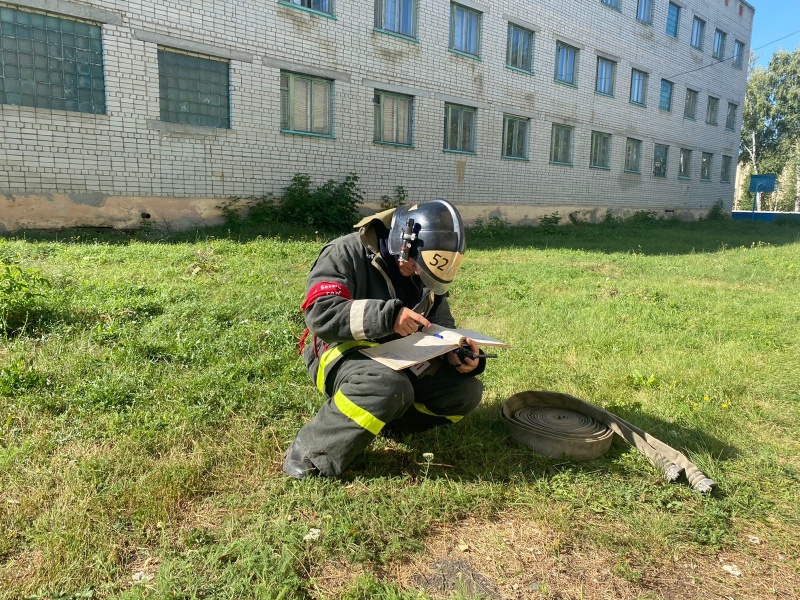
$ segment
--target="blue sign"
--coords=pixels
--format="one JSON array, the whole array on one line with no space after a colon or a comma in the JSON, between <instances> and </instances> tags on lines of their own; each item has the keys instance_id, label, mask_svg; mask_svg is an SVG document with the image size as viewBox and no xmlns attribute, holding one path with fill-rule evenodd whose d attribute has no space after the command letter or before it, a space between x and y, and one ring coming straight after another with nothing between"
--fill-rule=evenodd
<instances>
[{"instance_id":1,"label":"blue sign","mask_svg":"<svg viewBox=\"0 0 800 600\"><path fill-rule=\"evenodd\" d=\"M773 192L775 189L776 174L758 174L751 175L749 191L752 192Z\"/></svg>"}]
</instances>

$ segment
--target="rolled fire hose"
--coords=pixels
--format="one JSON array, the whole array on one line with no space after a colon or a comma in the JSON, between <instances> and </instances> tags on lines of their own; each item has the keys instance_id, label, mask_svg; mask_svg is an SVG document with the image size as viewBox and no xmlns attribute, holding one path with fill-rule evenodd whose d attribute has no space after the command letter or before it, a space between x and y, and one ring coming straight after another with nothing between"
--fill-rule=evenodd
<instances>
[{"instance_id":1,"label":"rolled fire hose","mask_svg":"<svg viewBox=\"0 0 800 600\"><path fill-rule=\"evenodd\" d=\"M717 484L705 475L681 453L618 416L571 395L549 391L525 391L513 395L504 402L501 411L502 418L514 438L540 454L554 458L570 457L575 460L589 460L603 455L610 447L613 434L617 434L646 456L651 463L662 472L668 481L675 482L683 473L695 491L710 492Z\"/></svg>"}]
</instances>

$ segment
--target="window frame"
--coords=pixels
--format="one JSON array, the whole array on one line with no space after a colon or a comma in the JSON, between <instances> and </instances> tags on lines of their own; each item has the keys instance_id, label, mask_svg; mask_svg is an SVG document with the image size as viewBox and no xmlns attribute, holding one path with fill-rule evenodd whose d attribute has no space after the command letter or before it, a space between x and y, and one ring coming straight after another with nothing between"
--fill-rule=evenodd
<instances>
[{"instance_id":1,"label":"window frame","mask_svg":"<svg viewBox=\"0 0 800 600\"><path fill-rule=\"evenodd\" d=\"M471 58L480 59L481 55L482 20L483 14L481 11L455 2L451 2L449 44L449 50L454 53ZM459 11L463 11L463 14L467 21L466 23L467 29L465 36L469 39L469 22L472 17L475 17L477 32L475 35L475 51L457 46L456 31L457 27L456 22L459 17ZM467 39L467 46L469 46L469 40Z\"/></svg>"},{"instance_id":2,"label":"window frame","mask_svg":"<svg viewBox=\"0 0 800 600\"><path fill-rule=\"evenodd\" d=\"M674 89L674 83L666 79L661 79L661 86L659 96L659 109L667 112L671 112L671 108ZM665 97L665 89L669 90L668 93Z\"/></svg>"},{"instance_id":3,"label":"window frame","mask_svg":"<svg viewBox=\"0 0 800 600\"><path fill-rule=\"evenodd\" d=\"M713 162L713 153L703 152L701 154L700 181L711 181L711 173Z\"/></svg>"},{"instance_id":4,"label":"window frame","mask_svg":"<svg viewBox=\"0 0 800 600\"><path fill-rule=\"evenodd\" d=\"M728 102L728 107L726 115L726 119L725 128L730 131L734 131L737 117L738 109L738 105L732 102Z\"/></svg>"},{"instance_id":5,"label":"window frame","mask_svg":"<svg viewBox=\"0 0 800 600\"><path fill-rule=\"evenodd\" d=\"M554 80L559 83L573 87L577 87L576 83L578 71L578 67L579 49L565 42L557 40L556 45L556 55L554 75ZM569 58L570 52L572 57L571 62L571 80L560 78L562 65L561 55L562 49L565 53L565 56Z\"/></svg>"},{"instance_id":6,"label":"window frame","mask_svg":"<svg viewBox=\"0 0 800 600\"><path fill-rule=\"evenodd\" d=\"M632 67L631 74L631 83L629 100L631 104L646 107L647 89L649 73ZM640 91L636 96L641 98L640 100L634 99L634 93L636 87ZM640 81L641 85L636 85L637 80Z\"/></svg>"},{"instance_id":7,"label":"window frame","mask_svg":"<svg viewBox=\"0 0 800 600\"><path fill-rule=\"evenodd\" d=\"M510 114L503 114L503 128L501 154L501 158L516 160L528 160L528 147L529 127L530 119ZM515 142L521 142L522 146L520 154L509 154L507 151L509 144L509 134L511 134L511 145L516 146ZM522 132L516 128L511 132L512 126L521 126Z\"/></svg>"},{"instance_id":8,"label":"window frame","mask_svg":"<svg viewBox=\"0 0 800 600\"><path fill-rule=\"evenodd\" d=\"M456 153L477 155L477 108L465 105L454 103L445 103L444 132L444 138L443 151ZM459 129L458 136L459 137L458 146L463 145L463 134L464 122L463 115L468 113L472 115L469 138L470 145L470 149L456 148L449 147L450 140L453 123L453 111L460 111L457 125Z\"/></svg>"},{"instance_id":9,"label":"window frame","mask_svg":"<svg viewBox=\"0 0 800 600\"><path fill-rule=\"evenodd\" d=\"M699 91L690 88L686 88L684 111L684 118L695 121L699 96ZM690 104L690 98L692 99Z\"/></svg>"},{"instance_id":10,"label":"window frame","mask_svg":"<svg viewBox=\"0 0 800 600\"><path fill-rule=\"evenodd\" d=\"M611 147L612 135L607 133L593 130L591 133L590 146L590 154L589 167L594 169L611 170Z\"/></svg>"},{"instance_id":11,"label":"window frame","mask_svg":"<svg viewBox=\"0 0 800 600\"><path fill-rule=\"evenodd\" d=\"M662 178L667 178L669 152L669 146L667 145L654 143L653 158L653 177ZM660 149L663 149L663 159L659 160L658 154Z\"/></svg>"},{"instance_id":12,"label":"window frame","mask_svg":"<svg viewBox=\"0 0 800 600\"><path fill-rule=\"evenodd\" d=\"M333 80L291 71L281 71L280 75L281 83L281 133L329 138L334 138L334 105L335 89ZM311 121L310 129L297 129L294 118L295 82L299 80L310 82L310 92L307 102L308 111L306 115L306 122ZM327 83L327 93L328 97L327 108L327 132L314 131L313 118L314 114L314 84L323 83ZM283 83L284 76L287 80L287 89L285 97ZM284 120L284 99L286 104L286 120Z\"/></svg>"},{"instance_id":13,"label":"window frame","mask_svg":"<svg viewBox=\"0 0 800 600\"><path fill-rule=\"evenodd\" d=\"M648 25L652 25L653 13L653 0L637 0L636 19L640 22Z\"/></svg>"},{"instance_id":14,"label":"window frame","mask_svg":"<svg viewBox=\"0 0 800 600\"><path fill-rule=\"evenodd\" d=\"M719 99L720 98L709 95L707 98L706 124L716 126L718 125Z\"/></svg>"},{"instance_id":15,"label":"window frame","mask_svg":"<svg viewBox=\"0 0 800 600\"><path fill-rule=\"evenodd\" d=\"M717 28L715 30L714 43L712 53L712 57L719 61L723 61L725 57L725 47L726 43L727 33Z\"/></svg>"},{"instance_id":16,"label":"window frame","mask_svg":"<svg viewBox=\"0 0 800 600\"><path fill-rule=\"evenodd\" d=\"M279 0L279 4L306 11L326 17L335 19L335 0ZM325 3L329 4L329 10L313 6L316 3Z\"/></svg>"},{"instance_id":17,"label":"window frame","mask_svg":"<svg viewBox=\"0 0 800 600\"><path fill-rule=\"evenodd\" d=\"M573 166L574 129L575 127L558 123L553 123L551 129L550 164L570 166ZM557 159L562 158L561 153L564 149L563 146L564 140L560 139L557 148L556 143L557 133L560 132L566 136L566 161L559 160ZM555 154L558 149L558 156Z\"/></svg>"},{"instance_id":18,"label":"window frame","mask_svg":"<svg viewBox=\"0 0 800 600\"><path fill-rule=\"evenodd\" d=\"M693 19L692 28L690 39L690 46L700 51L703 51L704 36L706 21L695 15Z\"/></svg>"},{"instance_id":19,"label":"window frame","mask_svg":"<svg viewBox=\"0 0 800 600\"><path fill-rule=\"evenodd\" d=\"M616 10L620 10L619 4L619 0L601 0L601 3L612 8Z\"/></svg>"},{"instance_id":20,"label":"window frame","mask_svg":"<svg viewBox=\"0 0 800 600\"><path fill-rule=\"evenodd\" d=\"M680 179L691 179L691 165L692 149L680 148L679 154L678 177Z\"/></svg>"},{"instance_id":21,"label":"window frame","mask_svg":"<svg viewBox=\"0 0 800 600\"><path fill-rule=\"evenodd\" d=\"M417 40L418 10L419 5L418 0L392 0L396 6L396 17L398 25L397 30L386 26L387 4L390 0L377 0L375 3L375 19L374 26L376 30L412 40ZM406 4L410 4L411 17L411 33L403 31L403 8Z\"/></svg>"},{"instance_id":22,"label":"window frame","mask_svg":"<svg viewBox=\"0 0 800 600\"><path fill-rule=\"evenodd\" d=\"M595 93L614 98L617 62L605 57L597 55L596 74ZM600 87L601 79L600 74L602 62L610 65L610 76L603 79L603 81L607 80L609 89L608 91L601 90Z\"/></svg>"},{"instance_id":23,"label":"window frame","mask_svg":"<svg viewBox=\"0 0 800 600\"><path fill-rule=\"evenodd\" d=\"M739 40L734 40L734 48L732 60L732 64L735 68L739 69L743 69L743 59L745 44Z\"/></svg>"},{"instance_id":24,"label":"window frame","mask_svg":"<svg viewBox=\"0 0 800 600\"><path fill-rule=\"evenodd\" d=\"M413 147L413 127L414 105L414 96L387 91L375 88L373 100L375 108L374 120L373 143L392 146ZM395 140L387 140L383 139L385 130L385 108L386 106L385 99L390 99L408 101L407 116L407 122L404 127L408 142L403 142L397 141L398 138L400 122L395 112L395 121L393 131ZM374 101L377 97L378 101Z\"/></svg>"},{"instance_id":25,"label":"window frame","mask_svg":"<svg viewBox=\"0 0 800 600\"><path fill-rule=\"evenodd\" d=\"M513 23L509 22L507 30L507 42L506 65L510 69L524 72L529 74L533 74L533 54L534 48L535 32L529 29ZM520 36L527 36L527 53L525 51L522 62L526 65L522 66L512 63L512 38L515 32L519 32Z\"/></svg>"},{"instance_id":26,"label":"window frame","mask_svg":"<svg viewBox=\"0 0 800 600\"><path fill-rule=\"evenodd\" d=\"M732 161L732 156L726 155L722 155L722 160L720 176L720 182L725 183L731 183Z\"/></svg>"},{"instance_id":27,"label":"window frame","mask_svg":"<svg viewBox=\"0 0 800 600\"><path fill-rule=\"evenodd\" d=\"M641 162L642 140L628 137L626 139L626 143L624 165L624 172L641 174ZM632 154L631 150L632 148L636 149ZM634 158L630 159L633 154Z\"/></svg>"},{"instance_id":28,"label":"window frame","mask_svg":"<svg viewBox=\"0 0 800 600\"><path fill-rule=\"evenodd\" d=\"M673 2L669 2L668 6L666 27L665 30L666 34L674 38L678 38L679 36L681 7ZM674 24L674 32L670 30L670 24ZM674 19L673 16L673 11L674 13Z\"/></svg>"}]
</instances>

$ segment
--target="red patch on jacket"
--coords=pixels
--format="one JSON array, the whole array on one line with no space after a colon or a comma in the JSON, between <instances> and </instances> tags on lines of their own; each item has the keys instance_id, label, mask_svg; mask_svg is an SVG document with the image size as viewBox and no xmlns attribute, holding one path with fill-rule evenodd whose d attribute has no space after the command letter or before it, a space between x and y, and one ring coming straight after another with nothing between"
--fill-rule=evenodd
<instances>
[{"instance_id":1,"label":"red patch on jacket","mask_svg":"<svg viewBox=\"0 0 800 600\"><path fill-rule=\"evenodd\" d=\"M342 284L334 282L320 282L312 287L308 292L304 303L300 306L303 312L321 297L330 296L339 296L352 301L352 296L349 290Z\"/></svg>"}]
</instances>

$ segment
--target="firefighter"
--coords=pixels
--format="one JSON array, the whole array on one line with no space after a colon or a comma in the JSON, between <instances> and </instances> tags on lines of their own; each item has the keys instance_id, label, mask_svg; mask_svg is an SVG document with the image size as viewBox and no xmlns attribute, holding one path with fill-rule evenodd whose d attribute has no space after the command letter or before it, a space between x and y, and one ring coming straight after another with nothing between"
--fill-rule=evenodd
<instances>
[{"instance_id":1,"label":"firefighter","mask_svg":"<svg viewBox=\"0 0 800 600\"><path fill-rule=\"evenodd\" d=\"M406 336L432 323L449 328L456 327L447 300L448 290L460 266L465 249L464 227L457 209L446 200L438 200L391 209L363 219L356 225L360 231L336 239L323 248L308 275L306 296L303 307L307 329L301 340L301 351L311 380L327 398L317 414L301 428L284 456L283 471L298 480L310 475L337 476L381 433L400 436L458 422L478 406L484 389L476 376L483 371L486 360L452 352L414 368L396 371L362 354L358 349ZM480 351L472 340L468 340L469 350L477 356Z\"/></svg>"}]
</instances>

